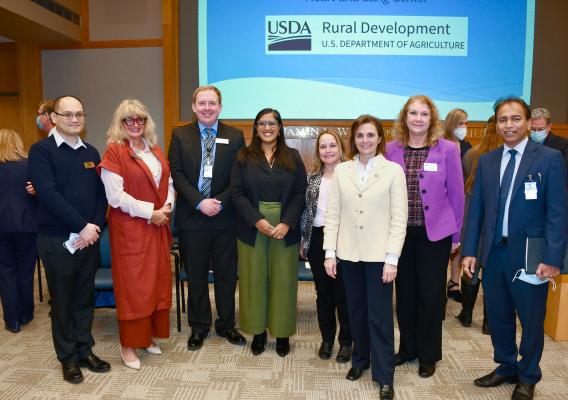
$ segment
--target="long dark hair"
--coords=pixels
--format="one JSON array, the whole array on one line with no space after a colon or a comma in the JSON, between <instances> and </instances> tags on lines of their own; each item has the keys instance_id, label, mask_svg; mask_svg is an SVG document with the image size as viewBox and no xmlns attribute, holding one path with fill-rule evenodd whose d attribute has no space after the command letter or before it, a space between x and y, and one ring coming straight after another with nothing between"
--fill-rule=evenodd
<instances>
[{"instance_id":1,"label":"long dark hair","mask_svg":"<svg viewBox=\"0 0 568 400\"><path fill-rule=\"evenodd\" d=\"M253 125L253 134L251 142L246 148L241 150L237 157L237 162L244 164L248 159L260 162L265 157L264 152L261 147L262 143L257 130L257 124L261 117L270 113L273 115L279 126L278 136L276 142L276 148L271 160L276 165L291 171L296 171L296 166L292 154L291 148L286 144L284 136L284 130L281 115L276 109L270 108L264 108L256 115Z\"/></svg>"}]
</instances>

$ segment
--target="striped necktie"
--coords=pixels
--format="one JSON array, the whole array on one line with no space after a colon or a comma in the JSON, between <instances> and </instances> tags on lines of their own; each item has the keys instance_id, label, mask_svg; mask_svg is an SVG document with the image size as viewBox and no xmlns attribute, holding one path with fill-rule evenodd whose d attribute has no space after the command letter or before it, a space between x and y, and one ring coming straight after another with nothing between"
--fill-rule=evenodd
<instances>
[{"instance_id":1,"label":"striped necktie","mask_svg":"<svg viewBox=\"0 0 568 400\"><path fill-rule=\"evenodd\" d=\"M203 170L205 171L205 166L213 166L214 159L213 158L213 148L215 141L210 128L206 128L206 135L203 140L205 153L203 155ZM210 197L212 178L208 177L203 177L202 184L201 183L200 193L206 198Z\"/></svg>"}]
</instances>

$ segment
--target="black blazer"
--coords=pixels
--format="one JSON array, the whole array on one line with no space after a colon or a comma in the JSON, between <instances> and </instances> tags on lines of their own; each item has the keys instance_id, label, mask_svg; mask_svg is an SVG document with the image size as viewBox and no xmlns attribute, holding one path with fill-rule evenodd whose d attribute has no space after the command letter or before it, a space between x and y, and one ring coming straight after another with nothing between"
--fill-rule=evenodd
<instances>
[{"instance_id":1,"label":"black blazer","mask_svg":"<svg viewBox=\"0 0 568 400\"><path fill-rule=\"evenodd\" d=\"M259 195L258 191L259 173L259 164L253 160L248 160L244 163L235 162L231 176L231 196L237 212L237 237L246 244L254 247L257 231L255 223L264 217L259 211ZM295 172L283 169L283 186L281 204L281 216L280 221L288 225L290 229L284 239L287 246L300 242L300 231L299 222L305 203L306 179L306 172L298 150L291 148L296 168Z\"/></svg>"},{"instance_id":2,"label":"black blazer","mask_svg":"<svg viewBox=\"0 0 568 400\"><path fill-rule=\"evenodd\" d=\"M550 131L543 144L548 147L558 150L561 152L564 159L566 168L568 173L568 139L560 136L555 135Z\"/></svg>"},{"instance_id":3,"label":"black blazer","mask_svg":"<svg viewBox=\"0 0 568 400\"><path fill-rule=\"evenodd\" d=\"M21 232L34 233L38 231L37 216L37 200L26 192L25 187L28 180L27 165L27 159L0 163L0 204L0 233L8 233Z\"/></svg>"},{"instance_id":4,"label":"black blazer","mask_svg":"<svg viewBox=\"0 0 568 400\"><path fill-rule=\"evenodd\" d=\"M203 228L204 224L211 223L218 229L228 229L234 227L235 212L232 204L229 190L231 169L237 154L245 145L242 131L219 122L218 127L217 138L228 139L228 144L216 143L211 192L211 197L221 201L223 208L219 214L213 217L204 216L196 207L204 198L199 191L198 183L202 159L201 140L198 122L193 123L173 130L168 156L174 186L177 192L175 218L174 222L177 229L197 230Z\"/></svg>"}]
</instances>

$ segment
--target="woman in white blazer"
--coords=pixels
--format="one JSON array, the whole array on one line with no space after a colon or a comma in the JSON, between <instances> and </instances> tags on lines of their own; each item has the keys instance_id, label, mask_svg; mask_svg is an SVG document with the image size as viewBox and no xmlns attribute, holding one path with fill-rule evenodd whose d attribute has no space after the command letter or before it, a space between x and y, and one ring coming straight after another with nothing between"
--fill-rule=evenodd
<instances>
[{"instance_id":1,"label":"woman in white blazer","mask_svg":"<svg viewBox=\"0 0 568 400\"><path fill-rule=\"evenodd\" d=\"M324 232L325 265L327 274L335 278L337 261L341 264L347 299L349 317L354 345L351 368L345 378L356 381L371 365L373 379L380 384L380 399L392 399L394 395L393 383L394 373L394 327L392 309L393 282L397 273L397 264L405 239L407 220L407 192L404 172L398 164L388 161L384 156L386 145L382 123L371 115L362 115L352 123L350 142L352 159L336 166L329 194Z\"/></svg>"}]
</instances>

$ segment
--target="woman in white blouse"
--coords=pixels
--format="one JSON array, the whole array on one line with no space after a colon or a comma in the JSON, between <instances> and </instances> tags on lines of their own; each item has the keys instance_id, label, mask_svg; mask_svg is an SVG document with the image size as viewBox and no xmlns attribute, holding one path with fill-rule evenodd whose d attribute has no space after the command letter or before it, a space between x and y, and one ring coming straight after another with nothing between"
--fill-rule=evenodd
<instances>
[{"instance_id":1,"label":"woman in white blouse","mask_svg":"<svg viewBox=\"0 0 568 400\"><path fill-rule=\"evenodd\" d=\"M140 370L140 362L135 349L142 348L152 354L162 354L152 337L167 338L169 334L169 310L171 306L171 270L169 253L171 242L169 219L174 200L174 191L169 166L156 142L155 125L146 106L137 100L128 99L121 102L114 114L107 136L108 146L98 169L105 187L108 202L111 207L108 218L111 248L113 283L119 328L122 359L127 367Z\"/></svg>"},{"instance_id":2,"label":"woman in white blouse","mask_svg":"<svg viewBox=\"0 0 568 400\"><path fill-rule=\"evenodd\" d=\"M407 200L406 181L402 168L384 157L386 145L382 123L371 115L362 115L351 124L350 149L352 153L352 160L338 165L335 169L328 198L324 232L325 268L329 276L336 277L338 259L345 286L351 330L354 344L352 366L347 375L348 380L357 380L371 366L373 380L380 384L380 399L392 399L394 395L393 383L394 375L394 327L392 309L393 282L397 273L397 264L404 242L407 220Z\"/></svg>"}]
</instances>

